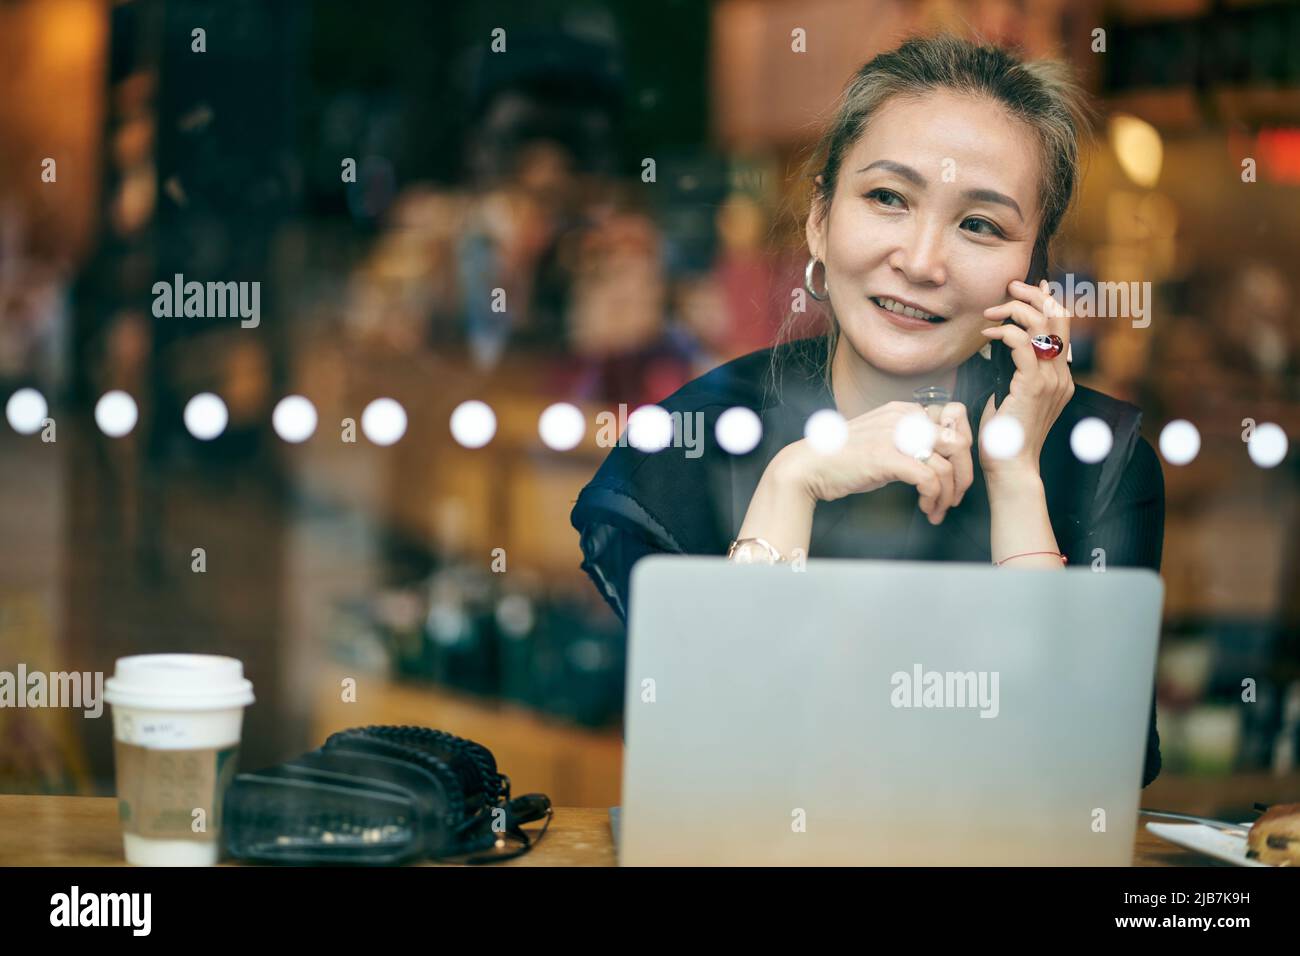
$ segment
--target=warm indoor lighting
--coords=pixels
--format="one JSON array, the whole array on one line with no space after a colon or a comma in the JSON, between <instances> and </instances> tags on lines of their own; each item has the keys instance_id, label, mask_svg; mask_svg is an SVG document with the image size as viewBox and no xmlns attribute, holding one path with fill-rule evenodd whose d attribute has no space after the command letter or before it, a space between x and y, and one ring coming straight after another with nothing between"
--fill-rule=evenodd
<instances>
[{"instance_id":1,"label":"warm indoor lighting","mask_svg":"<svg viewBox=\"0 0 1300 956\"><path fill-rule=\"evenodd\" d=\"M450 429L455 440L464 447L473 449L483 447L489 443L495 435L497 424L495 414L489 405L479 400L468 400L461 403L454 409L450 418Z\"/></svg>"},{"instance_id":2,"label":"warm indoor lighting","mask_svg":"<svg viewBox=\"0 0 1300 956\"><path fill-rule=\"evenodd\" d=\"M183 412L183 419L187 429L194 437L204 441L213 440L225 430L229 420L227 407L221 398L210 392L206 392L193 396L186 405Z\"/></svg>"},{"instance_id":3,"label":"warm indoor lighting","mask_svg":"<svg viewBox=\"0 0 1300 956\"><path fill-rule=\"evenodd\" d=\"M1009 414L997 413L984 428L981 438L985 452L992 458L1000 460L1008 460L1018 455L1024 444L1024 430L1019 420Z\"/></svg>"},{"instance_id":4,"label":"warm indoor lighting","mask_svg":"<svg viewBox=\"0 0 1300 956\"><path fill-rule=\"evenodd\" d=\"M925 412L919 411L901 418L895 426L894 435L894 446L902 453L910 457L925 457L932 453L938 432L936 425Z\"/></svg>"},{"instance_id":5,"label":"warm indoor lighting","mask_svg":"<svg viewBox=\"0 0 1300 956\"><path fill-rule=\"evenodd\" d=\"M407 417L404 407L394 399L383 397L371 401L363 410L361 422L362 431L372 443L381 446L389 446L400 440L407 429Z\"/></svg>"},{"instance_id":6,"label":"warm indoor lighting","mask_svg":"<svg viewBox=\"0 0 1300 956\"><path fill-rule=\"evenodd\" d=\"M1103 420L1094 416L1088 416L1076 423L1071 432L1070 441L1072 451L1081 462L1093 464L1105 459L1113 447L1113 434L1109 425Z\"/></svg>"},{"instance_id":7,"label":"warm indoor lighting","mask_svg":"<svg viewBox=\"0 0 1300 956\"><path fill-rule=\"evenodd\" d=\"M273 429L285 442L300 443L311 437L318 425L318 416L314 405L302 395L292 395L284 398L274 408L272 418Z\"/></svg>"},{"instance_id":8,"label":"warm indoor lighting","mask_svg":"<svg viewBox=\"0 0 1300 956\"><path fill-rule=\"evenodd\" d=\"M138 408L132 397L120 390L111 390L103 395L96 404L94 415L97 425L106 436L116 438L125 436L133 429L138 420Z\"/></svg>"},{"instance_id":9,"label":"warm indoor lighting","mask_svg":"<svg viewBox=\"0 0 1300 956\"><path fill-rule=\"evenodd\" d=\"M674 426L670 413L658 405L646 405L634 410L628 417L627 437L628 443L643 452L654 453L668 447L672 442L674 435Z\"/></svg>"},{"instance_id":10,"label":"warm indoor lighting","mask_svg":"<svg viewBox=\"0 0 1300 956\"><path fill-rule=\"evenodd\" d=\"M586 429L586 421L580 409L570 403L560 402L548 406L540 416L538 429L540 437L546 446L556 451L567 451L576 447L583 439Z\"/></svg>"},{"instance_id":11,"label":"warm indoor lighting","mask_svg":"<svg viewBox=\"0 0 1300 956\"><path fill-rule=\"evenodd\" d=\"M805 425L805 437L814 449L824 454L832 454L838 452L847 443L848 433L847 422L839 412L834 409L825 408L814 412L808 419Z\"/></svg>"},{"instance_id":12,"label":"warm indoor lighting","mask_svg":"<svg viewBox=\"0 0 1300 956\"><path fill-rule=\"evenodd\" d=\"M1199 452L1201 443L1199 431L1191 422L1184 419L1177 419L1166 424L1160 434L1158 441L1160 452L1166 461L1175 465L1185 465L1194 460Z\"/></svg>"},{"instance_id":13,"label":"warm indoor lighting","mask_svg":"<svg viewBox=\"0 0 1300 956\"><path fill-rule=\"evenodd\" d=\"M715 428L715 436L719 446L729 453L735 455L747 454L759 445L762 435L762 423L758 415L751 409L741 406L736 406L726 410L719 416Z\"/></svg>"},{"instance_id":14,"label":"warm indoor lighting","mask_svg":"<svg viewBox=\"0 0 1300 956\"><path fill-rule=\"evenodd\" d=\"M1163 156L1163 148L1160 134L1150 123L1133 116L1118 114L1111 118L1109 125L1109 136L1111 144L1121 167L1133 182L1144 188L1153 188L1159 179Z\"/></svg>"},{"instance_id":15,"label":"warm indoor lighting","mask_svg":"<svg viewBox=\"0 0 1300 956\"><path fill-rule=\"evenodd\" d=\"M22 388L15 391L6 404L6 416L11 427L20 434L29 435L39 430L48 413L48 404L40 392L31 388Z\"/></svg>"},{"instance_id":16,"label":"warm indoor lighting","mask_svg":"<svg viewBox=\"0 0 1300 956\"><path fill-rule=\"evenodd\" d=\"M1275 423L1268 422L1257 425L1248 441L1248 454L1252 461L1261 468L1273 468L1285 459L1289 445L1287 437L1283 429Z\"/></svg>"}]
</instances>

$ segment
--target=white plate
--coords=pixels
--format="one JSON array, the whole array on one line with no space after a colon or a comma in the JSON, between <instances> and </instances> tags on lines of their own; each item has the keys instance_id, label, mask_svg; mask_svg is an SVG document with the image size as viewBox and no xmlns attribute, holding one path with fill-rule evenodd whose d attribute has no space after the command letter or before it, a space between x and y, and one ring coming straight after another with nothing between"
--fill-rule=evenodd
<instances>
[{"instance_id":1,"label":"white plate","mask_svg":"<svg viewBox=\"0 0 1300 956\"><path fill-rule=\"evenodd\" d=\"M1270 865L1246 857L1247 844L1245 832L1239 834L1199 824L1182 824L1147 822L1146 828L1162 839L1233 865L1251 867L1266 867Z\"/></svg>"}]
</instances>

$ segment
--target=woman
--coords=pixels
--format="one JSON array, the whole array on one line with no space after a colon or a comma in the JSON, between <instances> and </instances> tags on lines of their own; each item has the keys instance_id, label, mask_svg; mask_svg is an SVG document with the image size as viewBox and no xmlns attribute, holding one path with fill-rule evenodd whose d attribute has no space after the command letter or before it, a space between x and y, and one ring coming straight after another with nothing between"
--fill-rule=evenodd
<instances>
[{"instance_id":1,"label":"woman","mask_svg":"<svg viewBox=\"0 0 1300 956\"><path fill-rule=\"evenodd\" d=\"M659 404L704 429L700 451L615 449L579 496L570 519L581 535L582 567L626 622L630 567L647 553L713 554L781 561L807 556L992 562L1011 567L1060 569L1064 564L1160 568L1165 494L1158 458L1138 432L1139 409L1072 382L1069 366L1070 317L1038 283L1046 276L1047 250L1076 188L1083 117L1081 97L1056 64L1021 63L1001 50L944 37L914 40L869 62L853 77L810 164L815 186L806 225L809 258L806 291L828 308L828 333L743 356L691 382ZM748 454L730 454L717 445L713 428L722 412L737 405L758 413L763 438ZM1071 429L1089 416L1106 422L1114 444L1102 461L1086 464L1071 451ZM847 422L847 440L835 451L804 437L805 422L820 409L835 409ZM895 438L901 419L921 413L937 423L932 448L907 454ZM1160 756L1153 700L1143 787L1159 774ZM1019 424L1008 446L983 440L994 416ZM942 388L954 401L922 407L914 396L921 387Z\"/></svg>"}]
</instances>

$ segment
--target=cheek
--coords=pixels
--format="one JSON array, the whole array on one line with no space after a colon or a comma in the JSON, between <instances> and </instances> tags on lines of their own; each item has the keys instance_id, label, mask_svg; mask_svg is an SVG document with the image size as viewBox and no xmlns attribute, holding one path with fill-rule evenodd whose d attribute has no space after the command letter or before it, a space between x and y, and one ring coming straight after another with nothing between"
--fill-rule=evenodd
<instances>
[{"instance_id":1,"label":"cheek","mask_svg":"<svg viewBox=\"0 0 1300 956\"><path fill-rule=\"evenodd\" d=\"M835 266L843 270L850 270L879 258L886 246L888 227L878 216L873 216L864 202L847 204L842 208L837 208L829 236L829 253Z\"/></svg>"},{"instance_id":2,"label":"cheek","mask_svg":"<svg viewBox=\"0 0 1300 956\"><path fill-rule=\"evenodd\" d=\"M1002 251L976 250L983 253L955 257L951 270L950 281L955 281L963 289L963 297L972 313L982 313L983 309L1006 302L1011 298L1008 286L1011 281L1025 279L1028 269L1028 259L1018 250L1009 250Z\"/></svg>"}]
</instances>

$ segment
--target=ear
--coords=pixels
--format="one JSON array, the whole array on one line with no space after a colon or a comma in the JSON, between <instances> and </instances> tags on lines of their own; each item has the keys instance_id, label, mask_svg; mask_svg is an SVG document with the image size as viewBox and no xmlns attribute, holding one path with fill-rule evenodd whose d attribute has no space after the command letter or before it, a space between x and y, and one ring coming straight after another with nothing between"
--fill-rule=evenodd
<instances>
[{"instance_id":1,"label":"ear","mask_svg":"<svg viewBox=\"0 0 1300 956\"><path fill-rule=\"evenodd\" d=\"M810 251L819 258L825 258L825 212L819 200L817 191L814 189L805 228L806 240ZM819 186L823 181L823 177L819 175L814 179Z\"/></svg>"}]
</instances>

